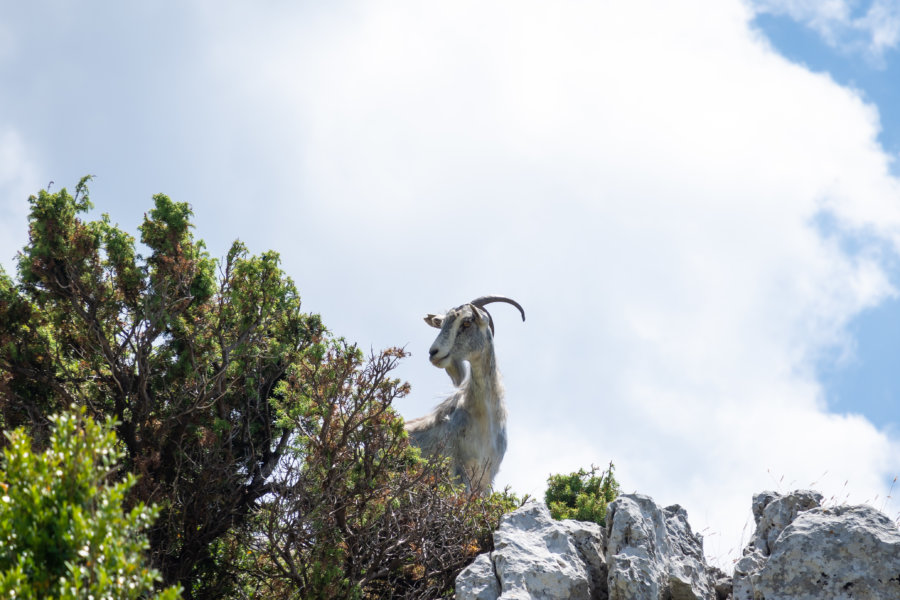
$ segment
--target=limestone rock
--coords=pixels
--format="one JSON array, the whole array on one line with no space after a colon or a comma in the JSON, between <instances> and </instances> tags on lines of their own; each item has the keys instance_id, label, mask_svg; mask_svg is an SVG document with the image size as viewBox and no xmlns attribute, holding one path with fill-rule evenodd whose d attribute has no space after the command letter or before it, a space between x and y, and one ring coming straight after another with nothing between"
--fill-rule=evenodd
<instances>
[{"instance_id":1,"label":"limestone rock","mask_svg":"<svg viewBox=\"0 0 900 600\"><path fill-rule=\"evenodd\" d=\"M502 518L499 529L494 533L495 551L489 555L482 555L458 576L456 582L456 598L461 599L495 600L568 598L591 600L605 600L605 570L602 528L595 524L571 521L554 521L543 503L531 502Z\"/></svg>"},{"instance_id":2,"label":"limestone rock","mask_svg":"<svg viewBox=\"0 0 900 600\"><path fill-rule=\"evenodd\" d=\"M605 530L592 523L553 520L544 504L533 502L504 517L494 537L495 552L481 556L457 577L457 598L469 600L551 599L564 598L604 600L900 600L900 530L889 518L868 506L821 507L822 495L816 492L803 490L787 494L764 492L754 496L753 509L757 527L742 557L735 566L733 578L705 564L701 537L691 531L686 512L677 505L662 509L648 497L636 494L623 495L610 504Z\"/></svg>"},{"instance_id":3,"label":"limestone rock","mask_svg":"<svg viewBox=\"0 0 900 600\"><path fill-rule=\"evenodd\" d=\"M767 491L755 495L753 501L753 512L757 527L750 544L762 551L763 555L767 556L771 554L772 545L786 527L802 512L820 506L823 499L822 495L818 492L810 490L798 490L786 495L782 495L775 492Z\"/></svg>"},{"instance_id":4,"label":"limestone rock","mask_svg":"<svg viewBox=\"0 0 900 600\"><path fill-rule=\"evenodd\" d=\"M558 521L567 530L579 552L581 558L584 562L591 580L590 585L592 592L591 597L600 600L606 600L608 596L607 583L608 571L605 556L605 530L597 523L571 520Z\"/></svg>"},{"instance_id":5,"label":"limestone rock","mask_svg":"<svg viewBox=\"0 0 900 600\"><path fill-rule=\"evenodd\" d=\"M756 528L741 558L734 567L733 596L735 600L750 600L754 598L753 585L750 576L763 568L775 542L784 529L803 511L820 506L823 497L820 493L808 490L798 490L787 495L772 491L764 491L754 495L752 502L752 511L756 524Z\"/></svg>"},{"instance_id":6,"label":"limestone rock","mask_svg":"<svg viewBox=\"0 0 900 600\"><path fill-rule=\"evenodd\" d=\"M674 600L716 600L715 581L703 557L702 538L692 532L684 509L677 505L662 509L649 497L637 494L621 495L610 505L607 515L607 544L608 586L610 600L658 600L665 597Z\"/></svg>"},{"instance_id":7,"label":"limestone rock","mask_svg":"<svg viewBox=\"0 0 900 600\"><path fill-rule=\"evenodd\" d=\"M716 567L710 567L710 575L714 583L714 588L717 600L730 600L733 596L733 577Z\"/></svg>"},{"instance_id":8,"label":"limestone rock","mask_svg":"<svg viewBox=\"0 0 900 600\"><path fill-rule=\"evenodd\" d=\"M733 578L733 588L732 593L734 600L753 600L753 584L751 580L751 576L759 571L764 567L767 557L758 549L749 545L744 550L744 556L735 564Z\"/></svg>"},{"instance_id":9,"label":"limestone rock","mask_svg":"<svg viewBox=\"0 0 900 600\"><path fill-rule=\"evenodd\" d=\"M879 600L900 598L900 531L888 517L868 506L820 507L821 495L814 492L801 491L783 496L769 493L764 499L761 493L754 498L754 513L757 518L757 530L743 557L736 565L734 576L734 600L807 600L832 599ZM756 511L757 498L762 508Z\"/></svg>"},{"instance_id":10,"label":"limestone rock","mask_svg":"<svg viewBox=\"0 0 900 600\"><path fill-rule=\"evenodd\" d=\"M475 561L471 564L458 575L456 581L456 598L468 600L496 600L500 594L500 588L489 553L485 553L478 556Z\"/></svg>"},{"instance_id":11,"label":"limestone rock","mask_svg":"<svg viewBox=\"0 0 900 600\"><path fill-rule=\"evenodd\" d=\"M592 578L572 535L570 527L553 519L544 503L531 502L504 518L499 529L494 535L495 550L492 557L501 588L501 599L514 598L555 598L590 599L592 595ZM595 532L601 540L599 525ZM586 527L591 524L579 524Z\"/></svg>"}]
</instances>

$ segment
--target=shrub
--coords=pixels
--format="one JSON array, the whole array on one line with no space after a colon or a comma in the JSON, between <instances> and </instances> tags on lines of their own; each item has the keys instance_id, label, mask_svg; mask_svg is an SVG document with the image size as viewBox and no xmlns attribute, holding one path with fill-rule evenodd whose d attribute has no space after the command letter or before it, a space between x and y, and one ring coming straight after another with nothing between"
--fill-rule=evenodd
<instances>
[{"instance_id":1,"label":"shrub","mask_svg":"<svg viewBox=\"0 0 900 600\"><path fill-rule=\"evenodd\" d=\"M298 291L273 251L254 256L237 240L222 260L213 259L192 232L190 205L158 194L139 228L141 244L103 215L98 221L83 218L92 209L85 177L71 193L42 191L30 198L29 241L20 254L16 281L0 270L0 427L24 427L36 448L50 448L53 426L48 417L70 406L81 407L81 418L114 423L122 452L121 469L131 474L109 493L124 497L126 506L159 505L159 518L146 524L150 560L167 585L179 584L186 600L230 598L435 597L449 592L456 574L478 553L489 549L500 517L518 502L509 492L485 498L469 496L452 482L446 463L424 461L408 443L401 418L392 410L391 401L408 392L408 386L388 376L405 353L394 348L366 359L356 347L330 335L317 315L303 313Z\"/></svg>"},{"instance_id":2,"label":"shrub","mask_svg":"<svg viewBox=\"0 0 900 600\"><path fill-rule=\"evenodd\" d=\"M24 426L38 445L46 446L50 416L73 404L84 408L98 422L112 416L124 454L122 466L138 478L129 489L127 502L159 505L160 516L149 529L150 557L167 584L181 584L185 597L219 599L229 592L218 585L226 578L211 550L215 542L243 523L268 488L292 432L279 426L270 397L290 366L302 361L306 350L325 333L319 317L301 312L299 293L280 267L278 254L269 251L255 257L237 240L221 262L209 256L202 241L193 238L190 206L158 194L139 228L141 245L104 215L96 221L82 218L91 208L86 177L71 196L65 188L53 193L43 190L30 198L29 241L19 256L18 283L0 271L0 422L5 430Z\"/></svg>"},{"instance_id":3,"label":"shrub","mask_svg":"<svg viewBox=\"0 0 900 600\"><path fill-rule=\"evenodd\" d=\"M241 566L254 598L433 598L452 592L456 575L479 553L492 549L492 534L502 515L519 505L518 499L507 491L484 497L468 494L453 481L446 461L425 461L409 443L400 417L391 409L392 400L408 392L408 386L388 376L405 352L393 348L366 359L354 346L337 341L320 356L291 371L279 390L278 407L285 426L297 431L287 458L279 468L273 488L278 491L264 502L246 538L234 544L254 557Z\"/></svg>"},{"instance_id":4,"label":"shrub","mask_svg":"<svg viewBox=\"0 0 900 600\"><path fill-rule=\"evenodd\" d=\"M159 576L144 565L147 540L142 532L154 519L157 511L139 503L125 514L121 505L128 489L134 485L134 476L127 475L117 483L111 482L120 458L110 420L101 426L87 417L83 409L76 412L54 416L47 449L36 455L32 450L32 440L21 428L7 435L9 442L0 461L0 485L3 491L0 500L0 598L110 598L123 599L147 597ZM158 600L174 600L180 596L176 588L170 588L152 597Z\"/></svg>"},{"instance_id":5,"label":"shrub","mask_svg":"<svg viewBox=\"0 0 900 600\"><path fill-rule=\"evenodd\" d=\"M548 479L548 488L545 494L545 501L554 519L571 519L595 522L604 526L608 503L615 499L619 492L619 485L613 474L614 466L611 461L608 468L597 475L598 467L592 465L590 471L581 470L565 475L551 475Z\"/></svg>"}]
</instances>

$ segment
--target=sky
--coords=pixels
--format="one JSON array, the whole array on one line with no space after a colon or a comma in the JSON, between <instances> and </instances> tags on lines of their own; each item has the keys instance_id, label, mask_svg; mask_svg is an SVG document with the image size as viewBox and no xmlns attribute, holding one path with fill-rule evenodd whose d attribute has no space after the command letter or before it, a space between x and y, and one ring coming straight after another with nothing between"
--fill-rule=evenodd
<instances>
[{"instance_id":1,"label":"sky","mask_svg":"<svg viewBox=\"0 0 900 600\"><path fill-rule=\"evenodd\" d=\"M16 252L25 243L29 195L47 186L73 189L81 175L94 174L90 195L96 207L133 234L159 191L194 207L195 235L219 258L238 237L255 253L276 249L310 311L320 313L332 331L369 349L403 345L411 354L396 373L412 384L412 393L395 405L407 418L424 414L452 389L446 374L428 364L427 351L436 333L421 318L490 293L512 296L526 308L524 324L511 306L495 305L496 349L507 392L509 448L494 486L541 496L548 475L613 462L622 488L685 507L711 561L727 569L752 534L751 498L758 491L815 487L832 503L866 502L899 519L900 426L900 2L892 1L714 0L603 2L201 2L128 3L0 0L0 263L13 272Z\"/></svg>"}]
</instances>

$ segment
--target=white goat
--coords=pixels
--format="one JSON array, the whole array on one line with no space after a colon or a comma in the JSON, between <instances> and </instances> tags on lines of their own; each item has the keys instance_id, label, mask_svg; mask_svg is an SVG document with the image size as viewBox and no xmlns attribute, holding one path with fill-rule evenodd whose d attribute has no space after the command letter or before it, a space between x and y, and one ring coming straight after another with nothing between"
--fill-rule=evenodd
<instances>
[{"instance_id":1,"label":"white goat","mask_svg":"<svg viewBox=\"0 0 900 600\"><path fill-rule=\"evenodd\" d=\"M494 327L492 319L484 305L495 302L505 302L517 307L525 320L524 309L514 300L499 296L484 296L450 310L444 315L426 315L425 322L441 330L430 349L430 359L433 365L446 370L457 390L427 415L407 422L406 429L413 444L419 447L426 456L443 455L449 457L453 474L471 490L480 493L487 492L498 470L507 446L506 409L503 397L504 393L496 363L493 341ZM466 372L464 362L469 362L469 377L465 378Z\"/></svg>"}]
</instances>

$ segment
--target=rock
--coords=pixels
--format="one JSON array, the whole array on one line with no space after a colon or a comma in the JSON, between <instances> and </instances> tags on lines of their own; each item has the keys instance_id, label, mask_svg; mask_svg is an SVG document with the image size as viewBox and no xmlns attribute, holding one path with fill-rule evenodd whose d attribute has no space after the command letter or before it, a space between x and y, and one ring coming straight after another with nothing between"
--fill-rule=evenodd
<instances>
[{"instance_id":1,"label":"rock","mask_svg":"<svg viewBox=\"0 0 900 600\"><path fill-rule=\"evenodd\" d=\"M733 577L721 570L715 567L710 567L710 575L714 583L714 588L717 600L727 600L732 597L733 587Z\"/></svg>"},{"instance_id":2,"label":"rock","mask_svg":"<svg viewBox=\"0 0 900 600\"><path fill-rule=\"evenodd\" d=\"M677 505L662 509L649 497L637 494L621 495L610 505L607 515L607 544L608 588L610 600L658 600L665 597L674 600L716 600L715 581L703 558L702 538L691 531L685 510Z\"/></svg>"},{"instance_id":3,"label":"rock","mask_svg":"<svg viewBox=\"0 0 900 600\"><path fill-rule=\"evenodd\" d=\"M803 490L787 494L764 492L754 496L752 505L757 528L731 576L705 565L701 537L691 531L685 510L676 505L663 509L646 496L636 494L622 495L609 505L606 530L592 523L553 520L544 504L533 502L504 517L494 537L495 552L479 556L456 580L456 598L470 600L552 599L561 598L606 600L900 600L900 530L888 517L868 506L821 507L822 497L818 492Z\"/></svg>"},{"instance_id":4,"label":"rock","mask_svg":"<svg viewBox=\"0 0 900 600\"><path fill-rule=\"evenodd\" d=\"M456 582L456 598L464 599L494 600L567 598L591 600L606 600L605 586L606 574L603 549L603 532L601 527L593 523L553 520L544 504L537 502L530 502L521 508L503 517L499 528L494 534L494 553L482 555L458 576ZM488 571L487 565L492 565L493 569Z\"/></svg>"},{"instance_id":5,"label":"rock","mask_svg":"<svg viewBox=\"0 0 900 600\"><path fill-rule=\"evenodd\" d=\"M880 600L900 598L900 531L888 517L868 506L841 506L829 508L819 506L822 498L817 492L799 491L784 496L770 493L757 495L754 499L754 514L757 519L757 529L741 560L736 564L734 576L734 600L800 600L837 599ZM757 498L762 509L757 511Z\"/></svg>"},{"instance_id":6,"label":"rock","mask_svg":"<svg viewBox=\"0 0 900 600\"><path fill-rule=\"evenodd\" d=\"M494 569L490 554L486 553L478 556L476 560L472 563L457 576L456 583L456 598L468 600L496 600L500 594L500 587Z\"/></svg>"},{"instance_id":7,"label":"rock","mask_svg":"<svg viewBox=\"0 0 900 600\"><path fill-rule=\"evenodd\" d=\"M500 599L523 597L555 599L556 598L589 599L596 596L592 587L593 579L572 534L574 528L583 539L583 529L591 529L591 523L580 523L577 528L552 519L544 503L531 502L504 518L499 529L494 535L495 548L492 557L501 589ZM601 527L594 525L594 534L598 540L602 540Z\"/></svg>"},{"instance_id":8,"label":"rock","mask_svg":"<svg viewBox=\"0 0 900 600\"><path fill-rule=\"evenodd\" d=\"M771 554L772 545L782 532L797 516L801 512L820 506L823 499L822 495L818 492L810 490L798 490L786 495L782 495L775 492L767 491L755 495L753 501L753 512L757 527L750 543L761 550L764 556Z\"/></svg>"},{"instance_id":9,"label":"rock","mask_svg":"<svg viewBox=\"0 0 900 600\"><path fill-rule=\"evenodd\" d=\"M577 548L591 578L590 586L592 591L591 597L600 600L608 599L607 581L608 571L605 556L605 530L597 523L571 520L559 521L567 530Z\"/></svg>"},{"instance_id":10,"label":"rock","mask_svg":"<svg viewBox=\"0 0 900 600\"><path fill-rule=\"evenodd\" d=\"M774 544L780 534L801 512L820 506L823 498L819 492L808 490L799 490L785 495L772 491L764 491L754 495L752 502L752 511L756 524L756 528L747 546L743 551L743 557L734 565L733 596L735 600L753 600L754 594L750 575L759 571L763 568Z\"/></svg>"},{"instance_id":11,"label":"rock","mask_svg":"<svg viewBox=\"0 0 900 600\"><path fill-rule=\"evenodd\" d=\"M761 570L766 563L767 557L757 548L748 545L744 550L744 555L735 565L733 579L733 588L732 593L734 600L753 600L753 585L751 580L751 576Z\"/></svg>"}]
</instances>

